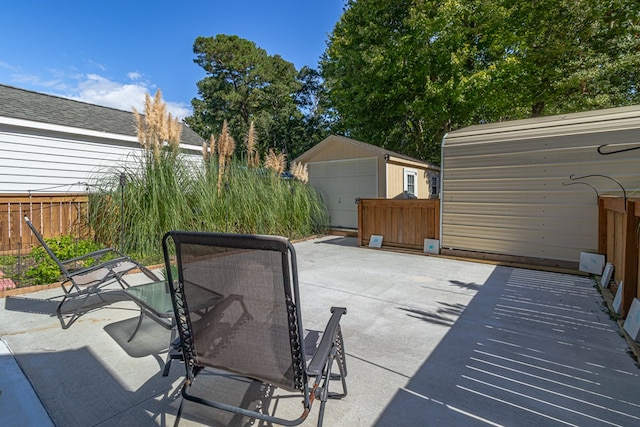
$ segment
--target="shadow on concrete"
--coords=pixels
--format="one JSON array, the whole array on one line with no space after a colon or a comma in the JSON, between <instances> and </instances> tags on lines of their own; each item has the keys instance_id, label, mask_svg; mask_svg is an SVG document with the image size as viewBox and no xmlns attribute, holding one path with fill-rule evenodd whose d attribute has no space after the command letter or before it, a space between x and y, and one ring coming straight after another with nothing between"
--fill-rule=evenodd
<instances>
[{"instance_id":1,"label":"shadow on concrete","mask_svg":"<svg viewBox=\"0 0 640 427\"><path fill-rule=\"evenodd\" d=\"M479 290L482 285L472 282L464 282L456 280L450 280L449 282L453 285L454 285L462 289L466 289L468 290L475 291Z\"/></svg>"},{"instance_id":2,"label":"shadow on concrete","mask_svg":"<svg viewBox=\"0 0 640 427\"><path fill-rule=\"evenodd\" d=\"M99 360L88 347L57 352L14 355L16 360L28 378L55 425L64 426L177 426L176 419L182 399L180 385L174 387L175 380L181 376L174 373L168 377L162 377L159 372L134 391L128 390ZM203 392L208 398L219 398L232 404L244 403L252 407L262 406L266 411L272 406L271 389L256 381L238 381L234 376L216 372L203 372L193 386L194 390ZM186 421L187 426L194 422L212 426L244 426L253 424L251 419L190 402L185 401L179 421ZM122 366L117 372L126 372L126 366Z\"/></svg>"},{"instance_id":3,"label":"shadow on concrete","mask_svg":"<svg viewBox=\"0 0 640 427\"><path fill-rule=\"evenodd\" d=\"M375 424L379 426L405 425L462 426L508 425L527 426L554 425L640 425L640 408L636 398L640 393L640 371L632 358L626 354L627 343L617 332L617 324L601 314L600 298L590 278L570 275L504 267L497 267L434 351L405 386L399 389ZM446 322L447 317L440 313L413 312L427 321ZM451 307L456 313L460 307Z\"/></svg>"},{"instance_id":4,"label":"shadow on concrete","mask_svg":"<svg viewBox=\"0 0 640 427\"><path fill-rule=\"evenodd\" d=\"M27 313L41 314L51 316L56 316L56 309L60 301L56 301L55 299L40 299L21 296L10 296L5 298L5 310Z\"/></svg>"},{"instance_id":5,"label":"shadow on concrete","mask_svg":"<svg viewBox=\"0 0 640 427\"><path fill-rule=\"evenodd\" d=\"M85 347L75 350L28 354L15 354L15 358L22 369L27 375L33 387L55 424L61 426L118 425L157 426L173 425L172 421L167 423L167 414L177 412L177 404L170 405L180 396L178 392L172 389L171 381L158 375L151 378L136 391L129 391L103 366L89 348ZM115 413L114 408L120 410Z\"/></svg>"},{"instance_id":6,"label":"shadow on concrete","mask_svg":"<svg viewBox=\"0 0 640 427\"><path fill-rule=\"evenodd\" d=\"M329 239L323 239L313 243L318 244L328 244L349 247L357 247L357 238L353 237L336 237Z\"/></svg>"},{"instance_id":7,"label":"shadow on concrete","mask_svg":"<svg viewBox=\"0 0 640 427\"><path fill-rule=\"evenodd\" d=\"M434 324L448 326L452 326L461 313L462 313L466 306L458 303L454 304L441 302L437 303L441 306L433 311L429 311L414 309L403 307L398 307L398 309L407 312L409 316L415 318Z\"/></svg>"},{"instance_id":8,"label":"shadow on concrete","mask_svg":"<svg viewBox=\"0 0 640 427\"><path fill-rule=\"evenodd\" d=\"M131 341L129 340L137 325L139 316L108 324L103 329L130 357L139 358L149 356L154 356L168 351L168 342L166 338L167 333L167 329L147 317L144 318L137 333Z\"/></svg>"},{"instance_id":9,"label":"shadow on concrete","mask_svg":"<svg viewBox=\"0 0 640 427\"><path fill-rule=\"evenodd\" d=\"M78 306L83 304L82 309L78 314L78 317L118 302L128 300L124 293L119 290L110 290L108 291L103 291L98 294L91 294L85 301L85 295L75 298L71 298L66 301L64 305L61 313L63 317L68 315L74 312ZM63 296L52 298L42 299L20 296L10 296L5 299L5 310L47 315L53 317L57 316L56 310Z\"/></svg>"}]
</instances>

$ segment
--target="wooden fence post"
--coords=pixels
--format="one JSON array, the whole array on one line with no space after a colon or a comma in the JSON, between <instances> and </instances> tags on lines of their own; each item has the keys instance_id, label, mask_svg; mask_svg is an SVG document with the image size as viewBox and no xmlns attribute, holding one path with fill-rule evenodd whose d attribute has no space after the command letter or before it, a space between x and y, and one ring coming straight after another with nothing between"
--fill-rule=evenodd
<instances>
[{"instance_id":1,"label":"wooden fence post","mask_svg":"<svg viewBox=\"0 0 640 427\"><path fill-rule=\"evenodd\" d=\"M607 240L608 228L607 230L608 222L607 211L605 207L605 201L601 196L598 199L598 253L603 254L607 254Z\"/></svg>"},{"instance_id":2,"label":"wooden fence post","mask_svg":"<svg viewBox=\"0 0 640 427\"><path fill-rule=\"evenodd\" d=\"M627 199L626 210L624 217L623 242L624 247L623 252L623 271L622 278L624 284L621 305L621 316L625 318L633 300L636 296L637 292L638 274L638 258L639 254L638 241L638 219L635 214L636 210L636 202Z\"/></svg>"},{"instance_id":3,"label":"wooden fence post","mask_svg":"<svg viewBox=\"0 0 640 427\"><path fill-rule=\"evenodd\" d=\"M363 232L363 203L362 199L357 199L357 208L358 218L357 220L358 232L357 236L358 246L362 246L363 244L364 233Z\"/></svg>"}]
</instances>

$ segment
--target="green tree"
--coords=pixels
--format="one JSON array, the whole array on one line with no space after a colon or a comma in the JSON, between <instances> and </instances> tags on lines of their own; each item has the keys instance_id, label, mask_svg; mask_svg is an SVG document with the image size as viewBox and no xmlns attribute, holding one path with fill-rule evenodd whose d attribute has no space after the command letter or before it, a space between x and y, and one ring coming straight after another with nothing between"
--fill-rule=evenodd
<instances>
[{"instance_id":1,"label":"green tree","mask_svg":"<svg viewBox=\"0 0 640 427\"><path fill-rule=\"evenodd\" d=\"M529 115L534 116L562 113L635 104L640 101L638 90L640 58L640 3L632 0L565 0L560 2L551 0L538 0L534 2L517 1L505 2L510 8L508 27L513 33L517 43L511 46L516 53L520 66L514 75L518 81L525 83L516 98L521 107L530 106Z\"/></svg>"},{"instance_id":2,"label":"green tree","mask_svg":"<svg viewBox=\"0 0 640 427\"><path fill-rule=\"evenodd\" d=\"M238 141L243 141L252 120L255 124L258 136L257 151L264 155L270 147L285 153L291 158L302 152L304 147L317 137L315 128L310 128L307 124L311 119L303 104L299 103L302 94L311 90L306 83L307 68L298 72L293 64L276 55L271 56L252 42L233 35L218 35L214 37L198 37L194 44L195 61L208 75L198 83L199 98L192 100L194 114L186 119L186 123L203 137L219 134L223 121L227 120L230 134ZM240 143L236 151L242 152Z\"/></svg>"},{"instance_id":3,"label":"green tree","mask_svg":"<svg viewBox=\"0 0 640 427\"><path fill-rule=\"evenodd\" d=\"M296 149L292 158L296 157L315 145L325 138L330 134L335 116L334 112L330 107L328 101L326 88L319 72L309 67L305 66L299 72L297 79L301 83L301 87L295 95L295 102L302 111L304 116L303 123L305 140L295 147Z\"/></svg>"},{"instance_id":4,"label":"green tree","mask_svg":"<svg viewBox=\"0 0 640 427\"><path fill-rule=\"evenodd\" d=\"M638 102L637 75L639 48L638 27L639 5L629 0L599 2L595 0L452 0L446 1L386 0L349 1L330 38L321 64L331 106L338 114L335 130L396 151L438 162L441 138L448 131L471 124L629 104Z\"/></svg>"}]
</instances>

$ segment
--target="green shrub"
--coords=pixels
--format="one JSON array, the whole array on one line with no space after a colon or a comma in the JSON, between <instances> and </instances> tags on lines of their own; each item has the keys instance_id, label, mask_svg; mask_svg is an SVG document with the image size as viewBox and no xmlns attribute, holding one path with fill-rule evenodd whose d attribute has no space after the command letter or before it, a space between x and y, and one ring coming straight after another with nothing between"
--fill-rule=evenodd
<instances>
[{"instance_id":1,"label":"green shrub","mask_svg":"<svg viewBox=\"0 0 640 427\"><path fill-rule=\"evenodd\" d=\"M0 256L0 279L7 278L15 281L19 281L19 274L18 257L10 255L5 256Z\"/></svg>"},{"instance_id":2,"label":"green shrub","mask_svg":"<svg viewBox=\"0 0 640 427\"><path fill-rule=\"evenodd\" d=\"M31 256L35 265L29 268L25 273L25 277L34 285L46 284L59 281L62 273L57 265L47 253L43 247L36 247L31 251ZM52 251L60 260L65 260L78 257L100 249L100 247L96 242L89 240L78 240L72 236L59 236L61 237L50 238L45 240ZM80 263L79 268L89 265L96 260L89 258Z\"/></svg>"}]
</instances>

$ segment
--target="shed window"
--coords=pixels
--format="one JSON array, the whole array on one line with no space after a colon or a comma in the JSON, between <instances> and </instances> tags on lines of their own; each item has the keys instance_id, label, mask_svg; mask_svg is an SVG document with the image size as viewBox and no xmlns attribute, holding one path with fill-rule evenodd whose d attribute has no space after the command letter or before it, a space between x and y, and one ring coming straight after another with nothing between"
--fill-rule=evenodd
<instances>
[{"instance_id":1,"label":"shed window","mask_svg":"<svg viewBox=\"0 0 640 427\"><path fill-rule=\"evenodd\" d=\"M412 195L417 197L417 193L418 191L417 186L418 182L417 177L417 170L404 168L404 190L407 194Z\"/></svg>"},{"instance_id":2,"label":"shed window","mask_svg":"<svg viewBox=\"0 0 640 427\"><path fill-rule=\"evenodd\" d=\"M432 176L431 179L431 194L434 195L438 194L438 180L437 176Z\"/></svg>"}]
</instances>

